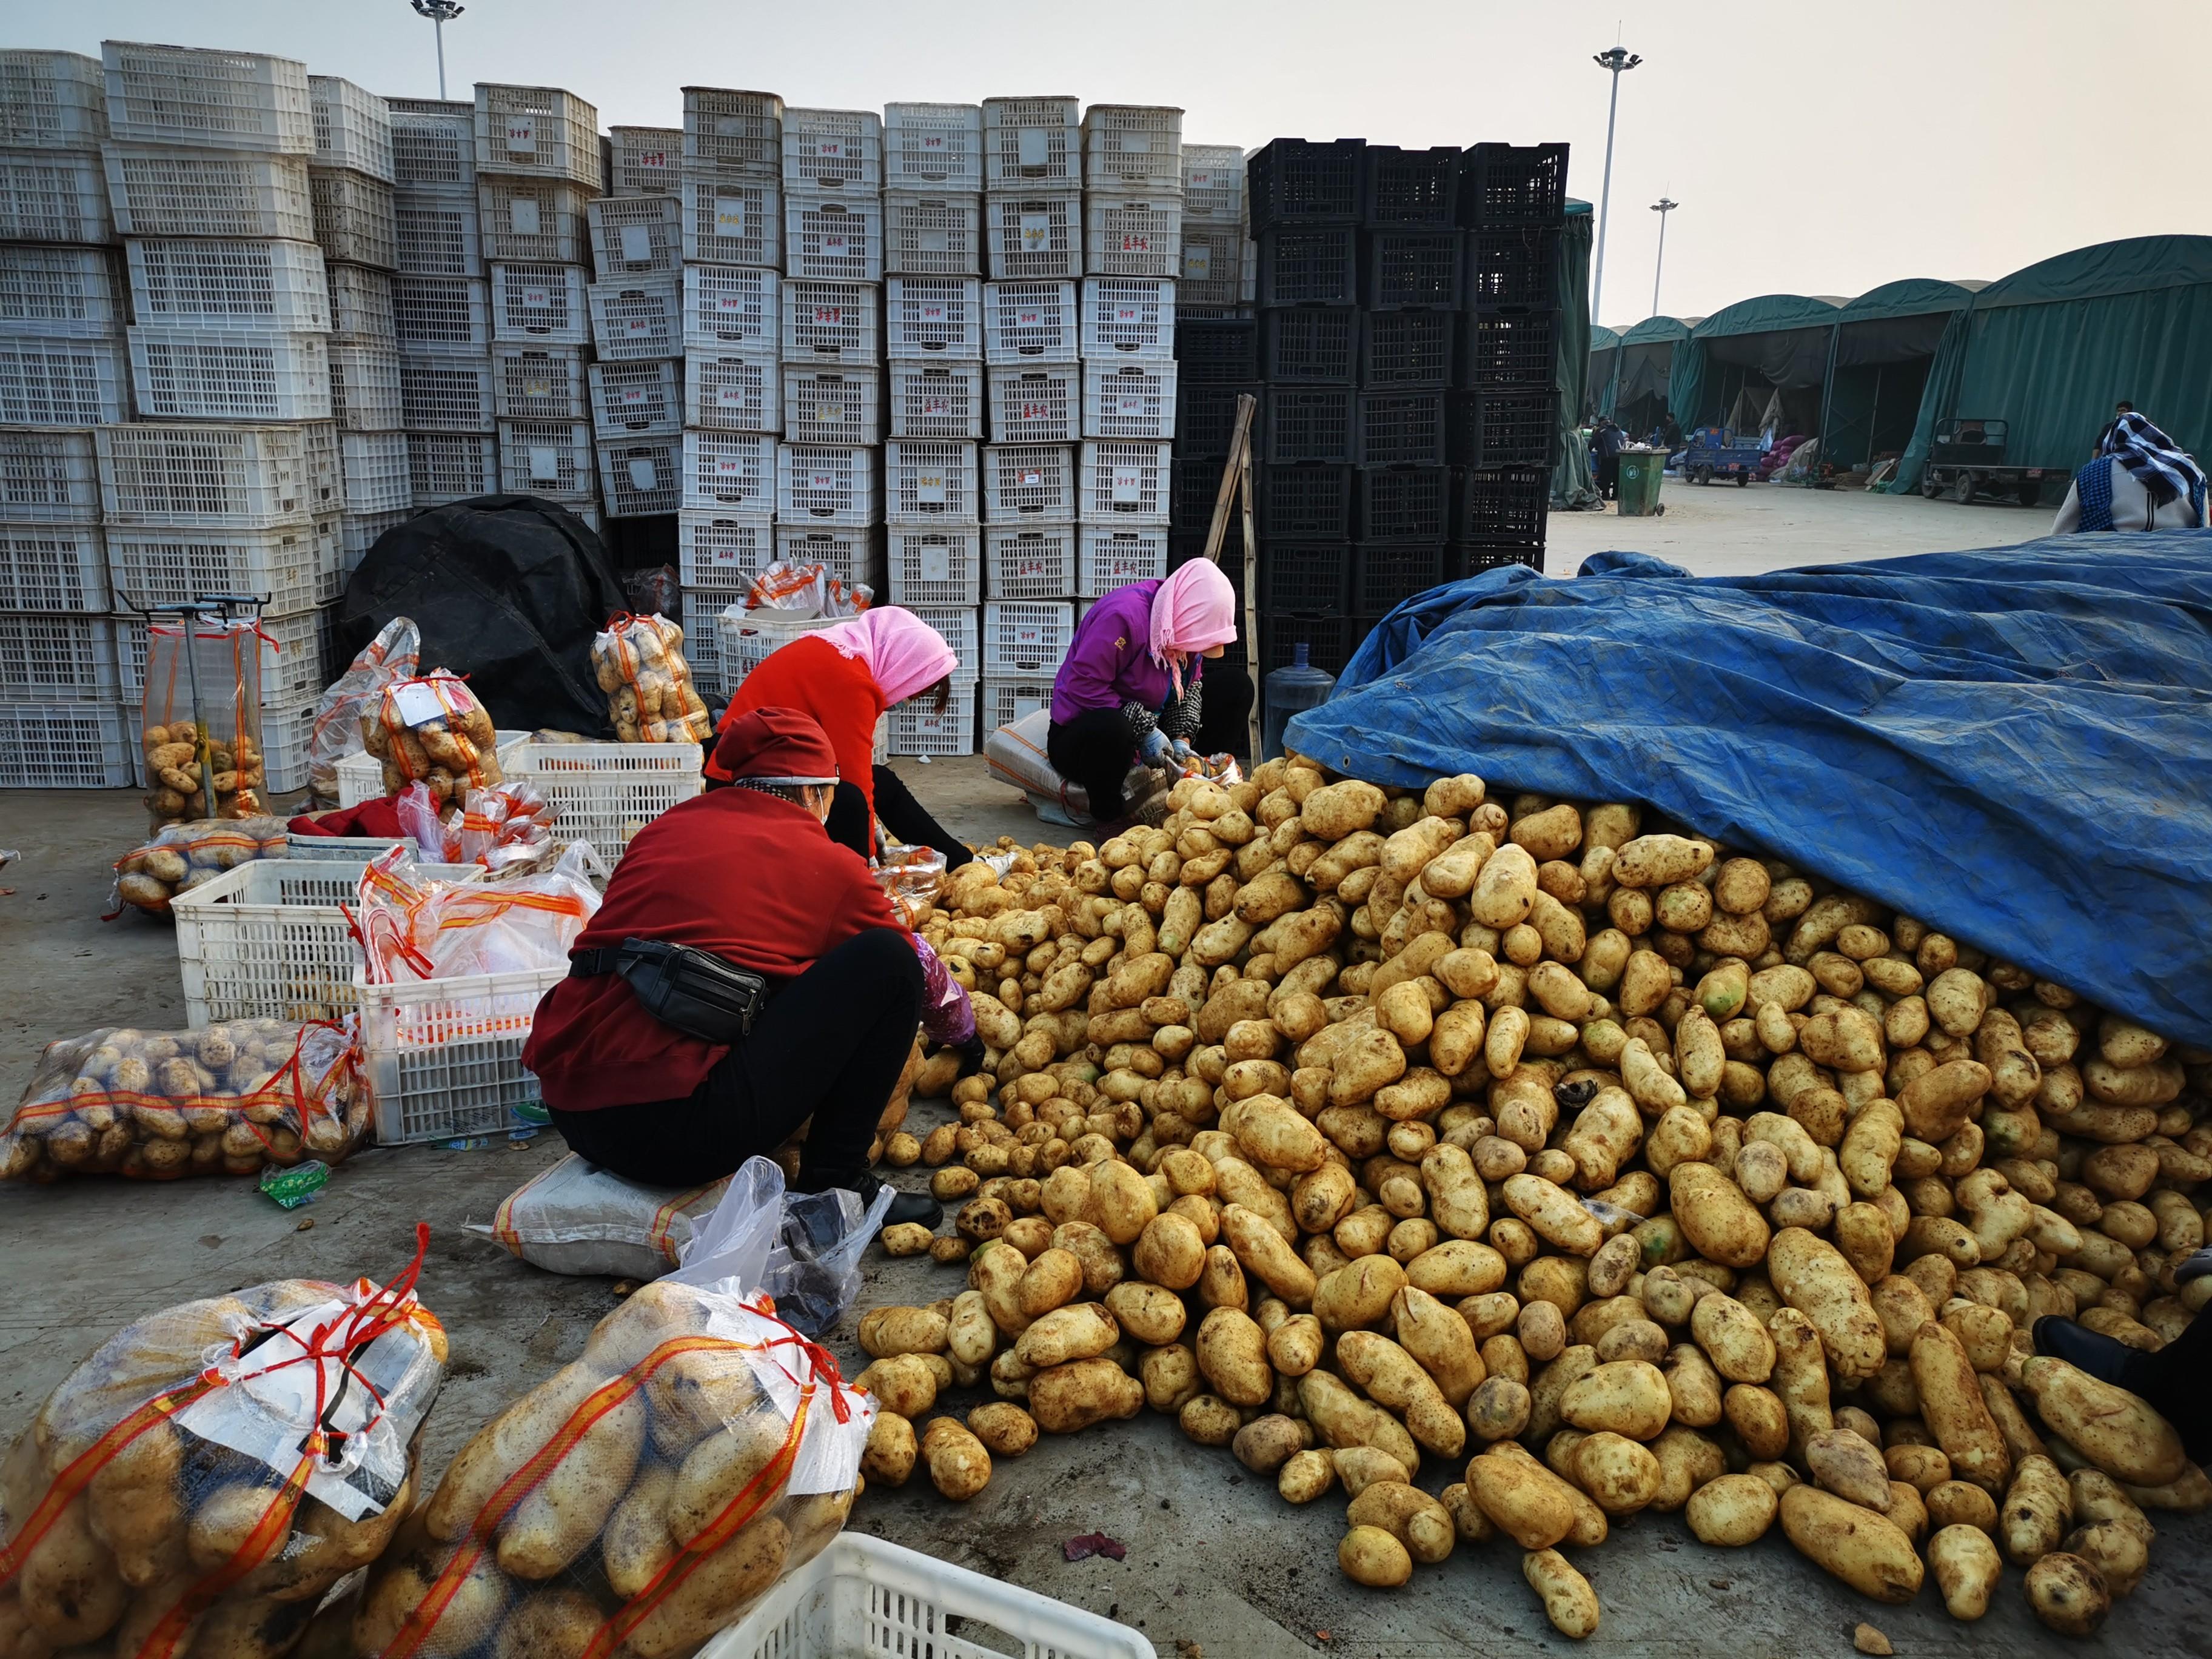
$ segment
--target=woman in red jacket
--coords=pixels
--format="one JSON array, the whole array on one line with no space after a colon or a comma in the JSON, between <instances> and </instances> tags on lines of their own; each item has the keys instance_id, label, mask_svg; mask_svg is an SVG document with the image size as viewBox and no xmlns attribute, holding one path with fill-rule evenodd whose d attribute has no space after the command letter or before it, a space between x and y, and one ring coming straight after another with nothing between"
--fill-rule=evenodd
<instances>
[{"instance_id":1,"label":"woman in red jacket","mask_svg":"<svg viewBox=\"0 0 2212 1659\"><path fill-rule=\"evenodd\" d=\"M823 830L839 770L828 738L803 712L771 708L742 715L722 733L714 757L734 784L691 799L650 823L631 840L598 912L571 951L571 973L541 1000L521 1061L538 1079L553 1123L575 1152L623 1177L656 1187L691 1187L732 1173L749 1156L771 1154L811 1117L795 1191L848 1188L871 1200L881 1183L866 1168L875 1127L912 1048L923 1012L924 966L866 865ZM642 941L690 947L764 979L769 1000L734 1042L716 1042L665 1022L643 1004L617 962L624 946ZM890 1218L935 1224L942 1210L924 1194L901 1194Z\"/></svg>"}]
</instances>

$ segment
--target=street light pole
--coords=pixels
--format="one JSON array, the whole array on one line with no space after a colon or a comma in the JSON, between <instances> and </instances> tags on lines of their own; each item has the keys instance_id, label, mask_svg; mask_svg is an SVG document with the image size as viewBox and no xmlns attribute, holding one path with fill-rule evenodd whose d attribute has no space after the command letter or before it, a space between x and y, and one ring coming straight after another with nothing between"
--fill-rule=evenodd
<instances>
[{"instance_id":1,"label":"street light pole","mask_svg":"<svg viewBox=\"0 0 2212 1659\"><path fill-rule=\"evenodd\" d=\"M447 82L442 46L442 27L444 21L458 18L466 8L456 0L411 0L413 9L420 15L433 21L436 36L436 46L441 101L447 99Z\"/></svg>"},{"instance_id":2,"label":"street light pole","mask_svg":"<svg viewBox=\"0 0 2212 1659\"><path fill-rule=\"evenodd\" d=\"M1612 78L1607 135L1593 282L1591 321L1598 322L1601 310L1606 239L1609 211L1610 179L1618 101L1618 85L1620 74L1638 65L1644 60L1618 46L1594 57L1593 62L1610 71Z\"/></svg>"},{"instance_id":3,"label":"street light pole","mask_svg":"<svg viewBox=\"0 0 2212 1659\"><path fill-rule=\"evenodd\" d=\"M1664 241L1667 216L1680 204L1662 194L1661 200L1651 205L1651 210L1661 216L1657 258L1655 263L1654 290L1651 313L1655 317L1659 314L1661 278L1663 268Z\"/></svg>"}]
</instances>

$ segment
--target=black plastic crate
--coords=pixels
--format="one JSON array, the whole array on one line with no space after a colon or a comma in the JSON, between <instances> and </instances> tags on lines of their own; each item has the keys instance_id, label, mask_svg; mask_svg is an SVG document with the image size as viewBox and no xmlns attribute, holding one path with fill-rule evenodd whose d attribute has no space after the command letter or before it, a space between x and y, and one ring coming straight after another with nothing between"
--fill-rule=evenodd
<instances>
[{"instance_id":1,"label":"black plastic crate","mask_svg":"<svg viewBox=\"0 0 2212 1659\"><path fill-rule=\"evenodd\" d=\"M1451 313L1407 311L1364 313L1361 324L1358 382L1364 387L1444 388L1451 383L1455 369L1453 348L1459 319Z\"/></svg>"},{"instance_id":2,"label":"black plastic crate","mask_svg":"<svg viewBox=\"0 0 2212 1659\"><path fill-rule=\"evenodd\" d=\"M1554 390L1548 386L1542 389L1469 391L1453 393L1449 400L1448 459L1455 465L1481 468L1522 465L1550 466L1553 459L1558 433Z\"/></svg>"},{"instance_id":3,"label":"black plastic crate","mask_svg":"<svg viewBox=\"0 0 2212 1659\"><path fill-rule=\"evenodd\" d=\"M1456 223L1456 204L1462 151L1457 145L1408 150L1395 146L1370 145L1365 152L1363 216L1368 227L1451 227Z\"/></svg>"},{"instance_id":4,"label":"black plastic crate","mask_svg":"<svg viewBox=\"0 0 2212 1659\"><path fill-rule=\"evenodd\" d=\"M1359 534L1364 541L1444 542L1448 538L1452 520L1453 474L1443 466L1364 467L1357 468Z\"/></svg>"},{"instance_id":5,"label":"black plastic crate","mask_svg":"<svg viewBox=\"0 0 2212 1659\"><path fill-rule=\"evenodd\" d=\"M1520 147L1500 143L1481 143L1468 149L1462 156L1457 204L1459 221L1464 226L1480 228L1508 223L1556 226L1565 218L1569 147L1565 143Z\"/></svg>"},{"instance_id":6,"label":"black plastic crate","mask_svg":"<svg viewBox=\"0 0 2212 1659\"><path fill-rule=\"evenodd\" d=\"M1543 569L1543 550L1540 547L1454 544L1449 550L1451 580L1477 575L1492 569L1516 566L1534 569L1540 574Z\"/></svg>"},{"instance_id":7,"label":"black plastic crate","mask_svg":"<svg viewBox=\"0 0 2212 1659\"><path fill-rule=\"evenodd\" d=\"M1363 155L1366 147L1363 138L1319 142L1294 138L1277 138L1254 154L1248 161L1247 198L1249 222L1255 231L1273 223L1356 223L1360 215Z\"/></svg>"},{"instance_id":8,"label":"black plastic crate","mask_svg":"<svg viewBox=\"0 0 2212 1659\"><path fill-rule=\"evenodd\" d=\"M1362 617L1379 618L1405 599L1434 586L1447 579L1449 568L1447 550L1443 544L1389 543L1363 543L1352 551L1352 613Z\"/></svg>"},{"instance_id":9,"label":"black plastic crate","mask_svg":"<svg viewBox=\"0 0 2212 1659\"><path fill-rule=\"evenodd\" d=\"M1170 526L1175 532L1204 534L1210 527L1226 457L1188 457L1179 447L1173 459L1170 483ZM1232 494L1232 517L1237 509Z\"/></svg>"},{"instance_id":10,"label":"black plastic crate","mask_svg":"<svg viewBox=\"0 0 2212 1659\"><path fill-rule=\"evenodd\" d=\"M1264 388L1257 384L1243 385L1179 382L1177 391L1175 453L1179 457L1225 458L1231 453L1238 398L1248 393L1264 402ZM1255 410L1254 428L1255 437L1265 424Z\"/></svg>"},{"instance_id":11,"label":"black plastic crate","mask_svg":"<svg viewBox=\"0 0 2212 1659\"><path fill-rule=\"evenodd\" d=\"M1263 611L1282 613L1343 613L1350 599L1353 549L1343 540L1304 543L1269 540L1262 544L1259 562L1260 598Z\"/></svg>"},{"instance_id":12,"label":"black plastic crate","mask_svg":"<svg viewBox=\"0 0 2212 1659\"><path fill-rule=\"evenodd\" d=\"M1473 469L1461 471L1451 520L1450 539L1498 547L1541 548L1544 544L1550 488L1549 468L1528 466Z\"/></svg>"},{"instance_id":13,"label":"black plastic crate","mask_svg":"<svg viewBox=\"0 0 2212 1659\"><path fill-rule=\"evenodd\" d=\"M1365 392L1359 395L1357 419L1357 463L1364 465L1443 465L1448 460L1446 393L1441 391L1387 390Z\"/></svg>"},{"instance_id":14,"label":"black plastic crate","mask_svg":"<svg viewBox=\"0 0 2212 1659\"><path fill-rule=\"evenodd\" d=\"M1354 382L1360 338L1360 313L1349 307L1268 311L1261 316L1262 380L1271 384L1296 383L1351 386Z\"/></svg>"},{"instance_id":15,"label":"black plastic crate","mask_svg":"<svg viewBox=\"0 0 2212 1659\"><path fill-rule=\"evenodd\" d=\"M1275 539L1344 540L1352 535L1354 493L1353 468L1341 465L1263 465L1255 469L1256 526L1264 546Z\"/></svg>"},{"instance_id":16,"label":"black plastic crate","mask_svg":"<svg viewBox=\"0 0 2212 1659\"><path fill-rule=\"evenodd\" d=\"M1373 310L1433 309L1455 311L1461 305L1465 233L1454 230L1393 229L1371 231L1365 234L1362 271L1363 302Z\"/></svg>"},{"instance_id":17,"label":"black plastic crate","mask_svg":"<svg viewBox=\"0 0 2212 1659\"><path fill-rule=\"evenodd\" d=\"M1558 305L1556 257L1559 231L1546 227L1510 226L1465 233L1466 246L1462 262L1462 299L1468 308L1480 310L1501 307L1549 308Z\"/></svg>"},{"instance_id":18,"label":"black plastic crate","mask_svg":"<svg viewBox=\"0 0 2212 1659\"><path fill-rule=\"evenodd\" d=\"M1547 387L1554 386L1558 312L1551 310L1489 311L1463 314L1459 331L1460 385L1475 390Z\"/></svg>"},{"instance_id":19,"label":"black plastic crate","mask_svg":"<svg viewBox=\"0 0 2212 1659\"><path fill-rule=\"evenodd\" d=\"M1261 306L1349 306L1359 299L1359 231L1354 225L1315 226L1300 224L1270 228L1258 233L1257 294Z\"/></svg>"},{"instance_id":20,"label":"black plastic crate","mask_svg":"<svg viewBox=\"0 0 2212 1659\"><path fill-rule=\"evenodd\" d=\"M1259 325L1256 319L1194 319L1180 312L1176 318L1175 353L1180 386L1199 383L1249 383L1260 380Z\"/></svg>"},{"instance_id":21,"label":"black plastic crate","mask_svg":"<svg viewBox=\"0 0 2212 1659\"><path fill-rule=\"evenodd\" d=\"M1304 615L1264 614L1261 618L1262 673L1291 665L1295 644L1308 646L1310 665L1334 675L1341 672L1352 648L1346 619L1340 615L1307 614Z\"/></svg>"},{"instance_id":22,"label":"black plastic crate","mask_svg":"<svg viewBox=\"0 0 2212 1659\"><path fill-rule=\"evenodd\" d=\"M1272 389L1268 400L1265 436L1264 459L1273 464L1312 462L1346 464L1355 460L1354 408L1356 393L1349 387L1289 386Z\"/></svg>"}]
</instances>

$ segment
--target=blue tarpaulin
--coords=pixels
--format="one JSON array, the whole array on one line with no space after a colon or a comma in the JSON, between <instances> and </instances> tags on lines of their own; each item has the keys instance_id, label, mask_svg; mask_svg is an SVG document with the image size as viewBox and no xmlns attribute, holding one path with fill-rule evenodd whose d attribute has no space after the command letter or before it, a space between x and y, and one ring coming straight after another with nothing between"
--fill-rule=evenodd
<instances>
[{"instance_id":1,"label":"blue tarpaulin","mask_svg":"<svg viewBox=\"0 0 2212 1659\"><path fill-rule=\"evenodd\" d=\"M2212 531L2051 538L2012 547L1703 580L1644 554L1600 554L1567 581L1507 568L1433 590L1402 605L1366 641L1328 702L1291 722L1290 745L1334 769L1393 786L1471 770L1505 789L1643 803L1723 843L1758 848L1866 895L2187 1042L2212 1046Z\"/></svg>"}]
</instances>

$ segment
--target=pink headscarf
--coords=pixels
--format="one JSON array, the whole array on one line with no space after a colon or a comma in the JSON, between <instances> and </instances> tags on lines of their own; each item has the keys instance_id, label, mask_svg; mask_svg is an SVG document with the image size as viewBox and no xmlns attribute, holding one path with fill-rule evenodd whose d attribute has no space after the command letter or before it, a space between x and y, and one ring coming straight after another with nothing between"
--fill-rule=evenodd
<instances>
[{"instance_id":1,"label":"pink headscarf","mask_svg":"<svg viewBox=\"0 0 2212 1659\"><path fill-rule=\"evenodd\" d=\"M954 672L959 662L956 653L938 632L908 610L896 606L873 606L855 617L822 628L817 635L845 657L860 660L868 670L887 705L898 704Z\"/></svg>"},{"instance_id":2,"label":"pink headscarf","mask_svg":"<svg viewBox=\"0 0 2212 1659\"><path fill-rule=\"evenodd\" d=\"M1176 568L1165 578L1154 597L1150 615L1149 641L1153 661L1169 669L1179 700L1182 694L1182 665L1191 656L1236 639L1236 592L1217 563L1198 557Z\"/></svg>"}]
</instances>

